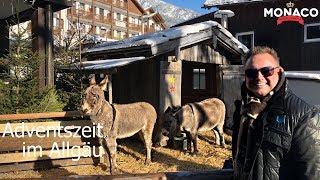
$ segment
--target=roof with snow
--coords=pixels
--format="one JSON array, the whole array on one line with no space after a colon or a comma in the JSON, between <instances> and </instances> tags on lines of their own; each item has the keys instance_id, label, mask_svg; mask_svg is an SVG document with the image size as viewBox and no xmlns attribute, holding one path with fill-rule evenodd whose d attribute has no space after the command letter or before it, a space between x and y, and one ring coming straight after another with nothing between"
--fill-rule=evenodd
<instances>
[{"instance_id":1,"label":"roof with snow","mask_svg":"<svg viewBox=\"0 0 320 180\"><path fill-rule=\"evenodd\" d=\"M316 80L320 81L320 71L285 71L285 73L286 77L294 79L301 79Z\"/></svg>"},{"instance_id":2,"label":"roof with snow","mask_svg":"<svg viewBox=\"0 0 320 180\"><path fill-rule=\"evenodd\" d=\"M214 21L208 21L204 22L176 27L139 36L136 36L118 41L102 43L97 45L92 48L84 50L82 55L88 57L89 61L73 64L69 66L59 68L66 71L72 70L70 71L84 70L88 73L92 72L96 73L100 72L103 73L108 72L113 73L117 67L124 66L139 61L143 61L162 54L175 52L180 52L181 48L199 43L205 41L208 43L212 43L215 47L218 43L221 46L237 58L232 60L235 62L240 61L246 54L249 51L246 46L241 43L227 30L218 23Z\"/></svg>"},{"instance_id":3,"label":"roof with snow","mask_svg":"<svg viewBox=\"0 0 320 180\"><path fill-rule=\"evenodd\" d=\"M128 57L135 57L139 53L146 57L149 57L158 55L173 51L177 48L181 48L204 41L210 39L217 37L218 42L223 44L227 48L233 52L240 55L240 56L244 56L248 51L247 47L237 40L229 31L224 28L218 23L214 21L208 21L199 23L177 27L138 36L136 36L118 41L112 42L108 42L97 45L92 48L83 50L83 56L111 54L117 54L119 58Z\"/></svg>"},{"instance_id":4,"label":"roof with snow","mask_svg":"<svg viewBox=\"0 0 320 180\"><path fill-rule=\"evenodd\" d=\"M127 65L137 61L145 60L145 57L133 57L129 58L111 59L106 60L102 60L88 61L80 63L75 63L68 66L65 66L61 67L61 69L66 70L84 70L88 72L89 73L93 72L98 73L101 69L101 72L106 72L106 70L108 70Z\"/></svg>"},{"instance_id":5,"label":"roof with snow","mask_svg":"<svg viewBox=\"0 0 320 180\"><path fill-rule=\"evenodd\" d=\"M209 8L221 5L237 4L243 3L247 3L256 2L266 1L264 0L206 0L203 7L205 8Z\"/></svg>"}]
</instances>

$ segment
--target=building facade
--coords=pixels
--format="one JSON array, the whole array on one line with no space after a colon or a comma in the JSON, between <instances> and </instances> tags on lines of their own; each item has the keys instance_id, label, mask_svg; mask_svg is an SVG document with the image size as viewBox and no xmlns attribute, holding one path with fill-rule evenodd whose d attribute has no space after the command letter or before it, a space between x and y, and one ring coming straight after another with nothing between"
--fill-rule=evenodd
<instances>
[{"instance_id":1,"label":"building facade","mask_svg":"<svg viewBox=\"0 0 320 180\"><path fill-rule=\"evenodd\" d=\"M232 10L235 14L235 16L228 19L228 30L238 39L250 49L255 46L268 46L272 47L278 52L282 66L287 70L309 71L320 70L319 55L320 57L320 1L312 0L276 0L278 1L268 0L255 1L243 0L234 1L228 0L222 0L218 1L212 0L207 0L205 4L206 7L216 7L222 10ZM212 13L211 18L215 17ZM220 19L216 19L215 20L220 21Z\"/></svg>"},{"instance_id":2,"label":"building facade","mask_svg":"<svg viewBox=\"0 0 320 180\"><path fill-rule=\"evenodd\" d=\"M75 0L71 8L66 9L54 13L53 18L53 31L56 38L61 40L76 29L80 29L82 34L86 34L101 41L119 40L125 38L166 29L165 22L159 13L155 12L153 8L144 9L137 0Z\"/></svg>"}]
</instances>

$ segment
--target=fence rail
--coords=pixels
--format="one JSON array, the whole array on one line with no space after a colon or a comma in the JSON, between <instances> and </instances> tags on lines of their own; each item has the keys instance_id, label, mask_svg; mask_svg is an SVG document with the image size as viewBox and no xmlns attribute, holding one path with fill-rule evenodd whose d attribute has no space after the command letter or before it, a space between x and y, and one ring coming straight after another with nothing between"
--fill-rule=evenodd
<instances>
[{"instance_id":1,"label":"fence rail","mask_svg":"<svg viewBox=\"0 0 320 180\"><path fill-rule=\"evenodd\" d=\"M70 117L75 117L84 116L84 114L80 111L68 111L64 112L55 112L41 113L37 113L19 114L10 114L0 115L0 119L1 121L12 120L24 120L28 119L30 120L35 119L52 118Z\"/></svg>"}]
</instances>

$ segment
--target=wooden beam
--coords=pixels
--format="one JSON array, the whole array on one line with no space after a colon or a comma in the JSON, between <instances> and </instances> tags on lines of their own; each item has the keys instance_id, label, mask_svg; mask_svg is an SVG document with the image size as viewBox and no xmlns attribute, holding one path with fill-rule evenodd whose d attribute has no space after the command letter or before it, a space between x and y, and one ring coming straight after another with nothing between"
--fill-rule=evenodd
<instances>
[{"instance_id":1,"label":"wooden beam","mask_svg":"<svg viewBox=\"0 0 320 180\"><path fill-rule=\"evenodd\" d=\"M94 146L99 146L99 142L98 138L92 138L92 135L86 135L91 137L83 137L82 135L80 138L78 133L76 137L68 137L69 134L64 133L60 133L60 138L57 134L55 137L53 132L51 132L48 137L39 138L35 133L32 137L26 136L24 138L20 138L9 136L5 136L0 138L0 144L5 144L5 146L0 146L0 150L1 152L5 151L7 152L22 151L23 147L40 145L44 149L51 149L54 143L56 143L60 148L68 142L70 147L75 146L80 146L87 145L91 147Z\"/></svg>"},{"instance_id":2,"label":"wooden beam","mask_svg":"<svg viewBox=\"0 0 320 180\"><path fill-rule=\"evenodd\" d=\"M102 163L104 162L103 159L105 158L101 157L99 158L91 157L89 158L82 158L78 160L80 161L73 161L70 159L63 159L51 160L47 160L32 162L20 163L8 164L4 164L0 166L0 173L9 172L15 172L19 171L36 169L37 170L42 169L46 169L62 167L78 165L85 165Z\"/></svg>"},{"instance_id":3,"label":"wooden beam","mask_svg":"<svg viewBox=\"0 0 320 180\"><path fill-rule=\"evenodd\" d=\"M85 116L82 111L67 111L63 112L55 112L41 113L37 113L19 114L12 114L0 115L0 121L7 120L17 120L34 119L51 118L68 117L74 117Z\"/></svg>"},{"instance_id":4,"label":"wooden beam","mask_svg":"<svg viewBox=\"0 0 320 180\"><path fill-rule=\"evenodd\" d=\"M108 84L108 88L109 102L111 105L113 102L112 87L112 75L107 75L109 76L108 79L109 77Z\"/></svg>"},{"instance_id":5,"label":"wooden beam","mask_svg":"<svg viewBox=\"0 0 320 180\"><path fill-rule=\"evenodd\" d=\"M72 148L68 149L66 147L58 150L57 149L45 150L40 150L40 148L37 148L36 151L27 152L23 153L23 152L14 153L10 153L0 154L0 164L12 163L23 162L54 159L71 158L72 158L76 160L79 156L80 160L83 157L90 157L94 154L98 156L99 155L100 147L88 148L90 147L83 147L71 149ZM101 153L103 152L102 150Z\"/></svg>"},{"instance_id":6,"label":"wooden beam","mask_svg":"<svg viewBox=\"0 0 320 180\"><path fill-rule=\"evenodd\" d=\"M155 173L133 174L110 175L103 175L83 176L77 176L77 178L89 178L95 180L95 179L116 180L122 179L131 180L142 179L140 180L161 179L173 179L194 180L212 179L219 180L228 180L233 179L233 170L231 169L224 169L220 170L200 171L192 171L194 172L189 171L171 172Z\"/></svg>"},{"instance_id":7,"label":"wooden beam","mask_svg":"<svg viewBox=\"0 0 320 180\"><path fill-rule=\"evenodd\" d=\"M92 122L89 120L78 120L76 121L51 121L43 122L25 123L10 123L10 127L17 132L22 132L22 128L21 127L23 124L24 132L28 132L33 130L40 126L42 127L41 130L48 131L46 130L51 130L54 128L57 130L65 127L69 125L68 129L72 129L76 128L73 126L92 126ZM0 134L3 134L7 125L8 124L0 124Z\"/></svg>"}]
</instances>

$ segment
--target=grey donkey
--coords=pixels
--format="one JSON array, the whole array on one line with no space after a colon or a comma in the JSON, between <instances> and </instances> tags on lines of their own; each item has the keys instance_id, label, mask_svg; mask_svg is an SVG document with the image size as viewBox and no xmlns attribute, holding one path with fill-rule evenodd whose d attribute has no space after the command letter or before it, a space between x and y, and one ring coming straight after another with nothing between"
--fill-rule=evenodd
<instances>
[{"instance_id":1,"label":"grey donkey","mask_svg":"<svg viewBox=\"0 0 320 180\"><path fill-rule=\"evenodd\" d=\"M202 102L189 103L185 105L180 108L174 109L168 107L164 114L164 123L162 131L163 135L168 136L176 136L181 134L181 129L185 130L188 139L187 148L188 151L191 151L191 141L193 144L193 154L197 154L198 152L197 140L199 131L205 131L212 130L215 135L216 139L216 144L224 147L225 145L224 135L223 128L225 120L225 115L226 111L225 104L220 100L216 98L212 98L201 101Z\"/></svg>"},{"instance_id":2,"label":"grey donkey","mask_svg":"<svg viewBox=\"0 0 320 180\"><path fill-rule=\"evenodd\" d=\"M107 150L109 157L110 169L110 173L113 174L118 170L117 166L116 159L117 144L116 139L126 138L138 133L142 140L143 140L147 150L145 164L149 164L151 161L152 135L157 116L156 112L153 106L148 103L144 102L139 102L128 104L111 104L105 100L104 91L106 89L108 81L108 75L97 85L93 76L90 82L90 86L86 89L85 96L82 106L83 112L89 115L93 123L103 126L101 135L98 136L103 137Z\"/></svg>"}]
</instances>

